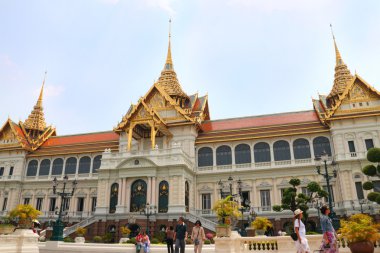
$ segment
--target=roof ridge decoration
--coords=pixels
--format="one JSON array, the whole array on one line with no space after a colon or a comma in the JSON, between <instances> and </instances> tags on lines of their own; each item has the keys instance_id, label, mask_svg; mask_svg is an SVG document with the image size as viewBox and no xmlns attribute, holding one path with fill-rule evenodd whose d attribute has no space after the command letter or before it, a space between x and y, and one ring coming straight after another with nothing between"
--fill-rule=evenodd
<instances>
[{"instance_id":1,"label":"roof ridge decoration","mask_svg":"<svg viewBox=\"0 0 380 253\"><path fill-rule=\"evenodd\" d=\"M330 100L330 104L335 104L346 88L350 82L353 78L353 77L347 66L344 62L342 58L336 42L336 40L332 29L332 25L330 24L334 45L335 50L336 62L334 78L334 83L331 91L327 98Z\"/></svg>"}]
</instances>

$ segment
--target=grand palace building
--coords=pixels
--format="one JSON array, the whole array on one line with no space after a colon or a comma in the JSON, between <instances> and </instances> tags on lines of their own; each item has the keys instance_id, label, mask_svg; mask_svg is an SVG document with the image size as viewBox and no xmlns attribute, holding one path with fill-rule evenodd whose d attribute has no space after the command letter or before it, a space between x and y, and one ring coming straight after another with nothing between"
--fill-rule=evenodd
<instances>
[{"instance_id":1,"label":"grand palace building","mask_svg":"<svg viewBox=\"0 0 380 253\"><path fill-rule=\"evenodd\" d=\"M362 182L370 179L360 171L366 163L366 153L369 148L380 145L380 93L357 74L352 74L343 61L334 39L336 58L335 75L332 84L331 92L310 101L312 110L217 120L210 119L208 95L188 94L182 89L173 67L170 40L165 64L159 78L137 102L126 109L126 113L111 131L61 136L57 135L56 129L46 124L43 111L43 84L36 104L25 121L14 122L9 118L0 128L0 216L4 216L18 204L31 204L42 212L40 222L57 219L56 212L63 201L64 221L68 224L80 224L64 230L66 235L72 233L78 225L88 227L88 234L95 235L110 232L118 233L119 227L127 224L134 230L147 225L147 215L143 212L149 202L149 225L151 232L173 224L173 220L183 215L190 224L200 219L206 229L213 231L217 216L211 210L213 203L227 193L240 196L241 204L245 206L243 219L246 223L251 213L269 217L275 224L276 229L283 229L291 215L289 211L274 212L271 206L281 204L283 190L290 186L288 182L293 176L302 180L298 191L308 194L307 184L314 180L326 189L326 179L316 172L315 158L325 151L329 155L328 170L337 170L337 177L331 179L331 189L334 208L338 216L347 216L362 209L366 212L374 214L380 207L374 203L363 202L368 192L362 189ZM64 200L53 193L52 182L55 177L59 183L57 189L61 191L64 175L68 175L67 190L71 192L72 182L76 179L77 184L73 196ZM317 217L317 202L310 205L310 216ZM380 181L375 183L375 190L380 190ZM324 203L327 199L320 199L319 203ZM334 169L331 160L336 162Z\"/></svg>"}]
</instances>

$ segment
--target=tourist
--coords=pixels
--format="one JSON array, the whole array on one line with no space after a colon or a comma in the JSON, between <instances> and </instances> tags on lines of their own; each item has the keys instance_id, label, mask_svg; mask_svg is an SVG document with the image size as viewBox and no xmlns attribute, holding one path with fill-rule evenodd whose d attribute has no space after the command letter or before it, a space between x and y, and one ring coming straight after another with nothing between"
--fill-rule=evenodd
<instances>
[{"instance_id":1,"label":"tourist","mask_svg":"<svg viewBox=\"0 0 380 253\"><path fill-rule=\"evenodd\" d=\"M320 222L323 235L323 240L321 249L322 249L324 253L337 253L338 251L336 235L335 231L332 225L332 222L328 215L330 214L330 209L325 205L321 207L321 211L322 215L320 219Z\"/></svg>"},{"instance_id":2,"label":"tourist","mask_svg":"<svg viewBox=\"0 0 380 253\"><path fill-rule=\"evenodd\" d=\"M294 230L297 235L297 241L295 241L295 245L296 247L297 253L311 253L306 236L306 229L304 224L302 221L303 211L299 209L298 209L294 211Z\"/></svg>"},{"instance_id":3,"label":"tourist","mask_svg":"<svg viewBox=\"0 0 380 253\"><path fill-rule=\"evenodd\" d=\"M205 233L201 223L198 219L195 223L195 225L192 230L191 238L194 243L194 252L197 253L201 253L203 244L205 239Z\"/></svg>"},{"instance_id":4,"label":"tourist","mask_svg":"<svg viewBox=\"0 0 380 253\"><path fill-rule=\"evenodd\" d=\"M143 234L140 232L139 232L135 239L136 239L136 244L135 242L136 249L136 253L140 253L141 247L142 249L143 239Z\"/></svg>"},{"instance_id":5,"label":"tourist","mask_svg":"<svg viewBox=\"0 0 380 253\"><path fill-rule=\"evenodd\" d=\"M144 253L149 253L150 251L150 243L149 236L145 233L147 232L143 232L142 235L142 244L144 251Z\"/></svg>"},{"instance_id":6,"label":"tourist","mask_svg":"<svg viewBox=\"0 0 380 253\"><path fill-rule=\"evenodd\" d=\"M185 251L185 247L186 243L185 241L187 237L187 227L185 223L184 224L184 219L183 217L179 217L178 222L176 226L174 235L173 239L175 242L175 253L184 253Z\"/></svg>"},{"instance_id":7,"label":"tourist","mask_svg":"<svg viewBox=\"0 0 380 253\"><path fill-rule=\"evenodd\" d=\"M174 253L173 243L174 231L173 226L169 226L171 227L166 228L166 240L168 251L168 253Z\"/></svg>"}]
</instances>

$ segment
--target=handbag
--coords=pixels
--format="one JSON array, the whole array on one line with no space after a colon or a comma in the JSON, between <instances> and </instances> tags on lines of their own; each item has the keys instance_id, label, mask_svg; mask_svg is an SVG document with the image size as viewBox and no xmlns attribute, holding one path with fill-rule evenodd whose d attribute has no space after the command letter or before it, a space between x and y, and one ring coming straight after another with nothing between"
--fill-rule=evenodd
<instances>
[{"instance_id":1,"label":"handbag","mask_svg":"<svg viewBox=\"0 0 380 253\"><path fill-rule=\"evenodd\" d=\"M194 241L195 246L196 245L199 245L200 242L198 238L200 230L200 228L197 235L197 236Z\"/></svg>"},{"instance_id":2,"label":"handbag","mask_svg":"<svg viewBox=\"0 0 380 253\"><path fill-rule=\"evenodd\" d=\"M299 240L298 239L298 237L296 233L294 232L290 234L291 238L295 241Z\"/></svg>"}]
</instances>

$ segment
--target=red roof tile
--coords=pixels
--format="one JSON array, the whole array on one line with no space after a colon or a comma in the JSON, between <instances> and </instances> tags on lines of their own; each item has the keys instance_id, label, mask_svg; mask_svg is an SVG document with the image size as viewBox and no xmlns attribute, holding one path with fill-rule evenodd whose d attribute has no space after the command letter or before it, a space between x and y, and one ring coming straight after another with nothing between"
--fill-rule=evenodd
<instances>
[{"instance_id":1,"label":"red roof tile","mask_svg":"<svg viewBox=\"0 0 380 253\"><path fill-rule=\"evenodd\" d=\"M305 122L319 122L319 119L315 111L303 111L299 112L295 112L276 114L257 116L240 118L222 119L223 120L207 121L202 123L201 127L204 132L216 131L220 131L234 129L239 129L269 126L288 124L293 124Z\"/></svg>"},{"instance_id":2,"label":"red roof tile","mask_svg":"<svg viewBox=\"0 0 380 253\"><path fill-rule=\"evenodd\" d=\"M115 141L119 140L119 135L113 132L100 132L98 133L93 133L76 135L64 136L57 136L49 138L42 146L43 147L48 147L66 145L78 144L85 143L100 142Z\"/></svg>"}]
</instances>

